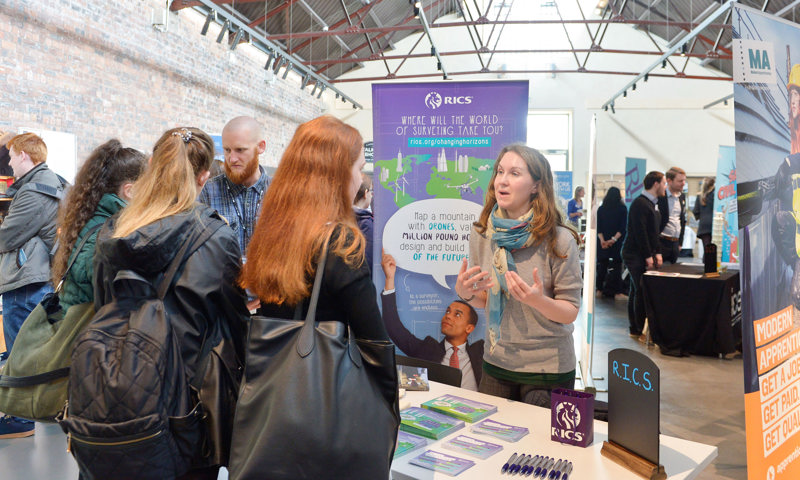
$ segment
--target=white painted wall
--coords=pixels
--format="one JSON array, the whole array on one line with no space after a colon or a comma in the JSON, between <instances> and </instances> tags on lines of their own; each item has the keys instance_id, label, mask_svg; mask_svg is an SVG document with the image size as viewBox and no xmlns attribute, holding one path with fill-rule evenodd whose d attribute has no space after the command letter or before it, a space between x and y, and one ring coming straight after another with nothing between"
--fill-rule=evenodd
<instances>
[{"instance_id":1,"label":"white painted wall","mask_svg":"<svg viewBox=\"0 0 800 480\"><path fill-rule=\"evenodd\" d=\"M573 169L576 185L588 177L589 129L591 115L598 114L598 158L597 173L623 173L625 156L647 158L647 169L665 170L674 165L684 168L689 176L715 173L719 145L734 145L733 101L703 111L702 106L732 94L732 83L727 81L652 77L647 83L640 82L636 91L629 91L627 97L616 100L616 114L602 111L600 106L631 80L630 76L594 74L545 74L525 75L508 73L504 79L528 78L530 82L529 109L568 110L573 111ZM338 83L340 88L366 107L357 111L349 104L331 100L330 112L359 129L366 140L372 139L371 82ZM515 46L499 44L497 48L569 48L562 29L520 26L515 40L512 26L507 26L503 38ZM556 68L575 69L574 56L561 54L528 56L516 55L494 55L490 69L506 63L508 71L517 68L547 68L555 63ZM591 54L587 66L588 70L621 71L642 71L657 60L657 56L609 54ZM647 36L627 25L611 25L601 45L607 49L618 49L652 51L656 48ZM440 52L467 50L472 44L465 28L433 28L434 43ZM449 72L476 70L480 67L475 56L443 56L445 69ZM407 60L397 76L435 72L435 57ZM387 70L382 62L370 62L362 69L341 78L385 77ZM587 48L580 42L589 42L584 25L569 25L570 37L577 48ZM717 72L700 67L696 60L691 60L685 72L690 75L724 76ZM498 75L453 75L454 81L491 80ZM393 54L407 53L415 41L416 36L397 43ZM431 45L425 38L413 53L430 52ZM415 82L442 81L441 77L393 80ZM659 65L652 73L675 73L670 67L662 70ZM579 18L579 14L561 10L565 18ZM673 64L682 69L684 60L673 57ZM456 17L445 17L440 22L455 21ZM399 61L389 61L393 71Z\"/></svg>"}]
</instances>

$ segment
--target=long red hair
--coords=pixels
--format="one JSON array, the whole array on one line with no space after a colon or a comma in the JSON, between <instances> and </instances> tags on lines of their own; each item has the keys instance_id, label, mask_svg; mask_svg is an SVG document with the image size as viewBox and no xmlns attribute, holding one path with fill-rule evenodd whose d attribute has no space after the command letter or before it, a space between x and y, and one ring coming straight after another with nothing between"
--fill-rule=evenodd
<instances>
[{"instance_id":1,"label":"long red hair","mask_svg":"<svg viewBox=\"0 0 800 480\"><path fill-rule=\"evenodd\" d=\"M295 305L310 295L311 282L319 250L331 231L339 226L338 235L334 236L330 251L344 259L351 267L363 264L365 240L356 223L352 208L353 198L349 198L352 166L359 158L362 147L362 138L356 129L331 116L322 116L300 125L285 152L264 199L261 212L247 251L247 260L240 277L240 285L255 293L264 303Z\"/></svg>"}]
</instances>

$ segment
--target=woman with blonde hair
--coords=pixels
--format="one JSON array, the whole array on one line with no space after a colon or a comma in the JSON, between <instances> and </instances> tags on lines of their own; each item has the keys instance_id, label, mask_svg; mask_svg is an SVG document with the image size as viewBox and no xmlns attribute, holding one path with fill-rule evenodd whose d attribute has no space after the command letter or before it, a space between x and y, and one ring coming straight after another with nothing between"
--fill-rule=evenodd
<instances>
[{"instance_id":1,"label":"woman with blonde hair","mask_svg":"<svg viewBox=\"0 0 800 480\"><path fill-rule=\"evenodd\" d=\"M557 387L573 388L576 361L572 336L574 322L579 309L582 284L576 232L565 225L555 199L552 174L548 162L540 152L523 145L509 145L501 151L495 164L487 192L483 210L471 233L469 263L464 260L455 286L456 294L475 308L485 308L487 319L487 345L485 349L480 392L550 408L550 391Z\"/></svg>"},{"instance_id":2,"label":"woman with blonde hair","mask_svg":"<svg viewBox=\"0 0 800 480\"><path fill-rule=\"evenodd\" d=\"M331 116L323 116L300 125L284 154L267 193L247 253L248 260L241 274L241 285L258 296L262 304L251 321L243 390L237 406L230 470L232 479L387 478L399 420L396 416L396 405L373 396L374 384L367 387L348 358L361 363L359 351L330 356L315 350L301 361L297 355L293 336L279 349L273 346L281 332L290 332L308 314L316 306L315 324L320 336L330 337L335 346L325 342L326 349L341 353L341 323L347 330L344 341L390 341L378 309L376 293L365 259L365 239L355 220L352 204L362 182L361 170L365 163L362 138L356 129ZM396 373L392 359L388 375L375 375L390 387L396 403ZM319 295L317 302L311 301L312 292ZM316 369L307 366L325 362ZM292 411L274 413L276 409Z\"/></svg>"},{"instance_id":3,"label":"woman with blonde hair","mask_svg":"<svg viewBox=\"0 0 800 480\"><path fill-rule=\"evenodd\" d=\"M109 220L98 237L94 279L96 309L112 302L112 285L119 270L130 270L156 285L186 242L190 245L163 301L172 324L171 328L178 339L186 377L191 381L199 368L201 350L217 344L223 339L230 339L240 357L247 317L244 293L235 283L240 270L240 254L237 240L233 232L214 210L195 201L208 177L214 154L213 140L198 128L183 127L167 130L156 143L148 167L135 184L133 199L120 215ZM219 410L224 406L215 399L204 397L212 394L202 385L199 395L205 414L206 434L202 445L196 445L198 454L190 463L190 470L181 479L216 479L219 465L226 464L230 438L222 424L233 412ZM201 231L214 231L210 236L201 236ZM193 241L204 237L205 241L198 245Z\"/></svg>"}]
</instances>

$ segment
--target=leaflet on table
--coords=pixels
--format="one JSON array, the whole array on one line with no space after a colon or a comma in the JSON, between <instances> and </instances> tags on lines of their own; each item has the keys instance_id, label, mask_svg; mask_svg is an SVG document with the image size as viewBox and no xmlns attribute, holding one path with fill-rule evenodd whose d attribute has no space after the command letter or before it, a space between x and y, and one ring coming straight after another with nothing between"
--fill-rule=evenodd
<instances>
[{"instance_id":1,"label":"leaflet on table","mask_svg":"<svg viewBox=\"0 0 800 480\"><path fill-rule=\"evenodd\" d=\"M416 367L408 365L399 365L398 363L397 368L399 387L411 391L429 391L428 372L426 367Z\"/></svg>"},{"instance_id":2,"label":"leaflet on table","mask_svg":"<svg viewBox=\"0 0 800 480\"><path fill-rule=\"evenodd\" d=\"M474 425L470 429L471 432L480 434L489 435L510 442L515 442L519 440L529 433L528 428L524 427L509 425L487 419Z\"/></svg>"},{"instance_id":3,"label":"leaflet on table","mask_svg":"<svg viewBox=\"0 0 800 480\"><path fill-rule=\"evenodd\" d=\"M461 397L447 394L421 404L421 407L441 413L472 423L482 419L498 411L496 406L471 400Z\"/></svg>"},{"instance_id":4,"label":"leaflet on table","mask_svg":"<svg viewBox=\"0 0 800 480\"><path fill-rule=\"evenodd\" d=\"M427 441L425 438L402 431L399 431L394 456L396 458L427 445Z\"/></svg>"},{"instance_id":5,"label":"leaflet on table","mask_svg":"<svg viewBox=\"0 0 800 480\"><path fill-rule=\"evenodd\" d=\"M680 277L681 275L680 273L676 272L667 272L652 270L650 270L645 272L646 275L660 276L675 277Z\"/></svg>"},{"instance_id":6,"label":"leaflet on table","mask_svg":"<svg viewBox=\"0 0 800 480\"><path fill-rule=\"evenodd\" d=\"M487 458L502 450L503 446L463 435L459 435L443 443L441 447L451 450L483 459Z\"/></svg>"},{"instance_id":7,"label":"leaflet on table","mask_svg":"<svg viewBox=\"0 0 800 480\"><path fill-rule=\"evenodd\" d=\"M455 476L476 464L470 460L452 456L431 450L427 451L409 461L409 463L415 465L428 469L454 476Z\"/></svg>"},{"instance_id":8,"label":"leaflet on table","mask_svg":"<svg viewBox=\"0 0 800 480\"><path fill-rule=\"evenodd\" d=\"M417 407L411 407L400 412L401 414L401 422L400 429L407 432L433 439L439 439L455 431L464 427L465 423L463 421L432 411Z\"/></svg>"}]
</instances>

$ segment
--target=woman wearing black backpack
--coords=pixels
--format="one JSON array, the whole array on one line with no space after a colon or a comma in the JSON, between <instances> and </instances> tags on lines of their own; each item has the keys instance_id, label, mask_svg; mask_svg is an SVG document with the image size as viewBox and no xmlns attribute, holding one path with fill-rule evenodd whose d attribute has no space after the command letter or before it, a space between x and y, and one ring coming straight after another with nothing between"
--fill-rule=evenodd
<instances>
[{"instance_id":1,"label":"woman wearing black backpack","mask_svg":"<svg viewBox=\"0 0 800 480\"><path fill-rule=\"evenodd\" d=\"M174 336L177 340L186 379L194 385L203 383L199 393L206 433L197 445L190 446L198 453L189 460L189 472L175 471L178 479L216 479L219 466L226 464L230 432L227 426L233 414L230 400L215 382L218 368L226 367L235 373L243 350L242 343L248 315L244 293L235 283L240 269L240 252L235 234L213 209L196 202L197 194L208 178L214 152L213 140L199 129L189 127L167 130L155 145L149 166L134 186L134 199L118 217L111 218L98 237L94 276L95 304L97 310L111 302L115 278L120 271L131 271L157 285L178 255L183 256L163 300ZM204 364L205 355L213 345L227 345L233 365L217 364L225 355L208 355L213 361ZM194 378L199 370L204 370L203 382ZM138 478L143 476L131 471L120 474ZM130 455L137 455L136 450L131 447Z\"/></svg>"}]
</instances>

